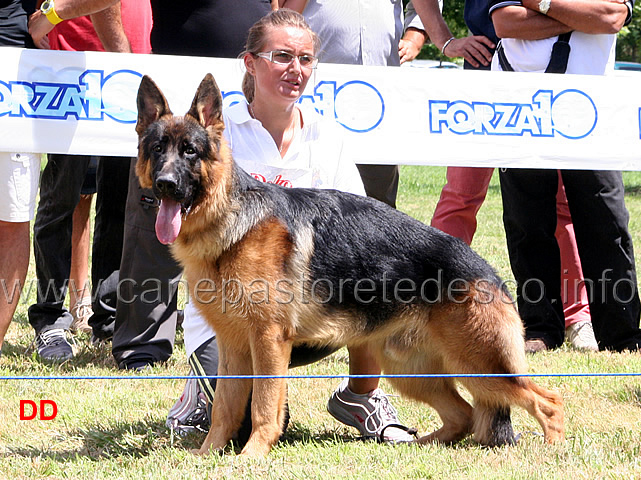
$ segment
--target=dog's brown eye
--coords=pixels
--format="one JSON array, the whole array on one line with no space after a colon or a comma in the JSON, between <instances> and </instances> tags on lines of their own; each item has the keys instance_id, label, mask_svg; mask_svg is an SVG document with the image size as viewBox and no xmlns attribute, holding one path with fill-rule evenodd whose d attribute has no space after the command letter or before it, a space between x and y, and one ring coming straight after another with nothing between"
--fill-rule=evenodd
<instances>
[{"instance_id":1,"label":"dog's brown eye","mask_svg":"<svg viewBox=\"0 0 641 480\"><path fill-rule=\"evenodd\" d=\"M153 151L156 153L161 153L162 151L162 146L160 145L156 145L153 147Z\"/></svg>"},{"instance_id":2,"label":"dog's brown eye","mask_svg":"<svg viewBox=\"0 0 641 480\"><path fill-rule=\"evenodd\" d=\"M191 147L187 147L185 150L185 153L189 155L192 155L196 153L195 149Z\"/></svg>"}]
</instances>

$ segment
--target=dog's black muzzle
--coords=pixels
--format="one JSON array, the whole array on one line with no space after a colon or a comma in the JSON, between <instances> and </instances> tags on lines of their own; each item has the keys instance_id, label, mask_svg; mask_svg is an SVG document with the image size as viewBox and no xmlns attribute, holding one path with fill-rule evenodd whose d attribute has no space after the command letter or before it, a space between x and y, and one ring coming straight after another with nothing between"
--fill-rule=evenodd
<instances>
[{"instance_id":1,"label":"dog's black muzzle","mask_svg":"<svg viewBox=\"0 0 641 480\"><path fill-rule=\"evenodd\" d=\"M173 174L164 174L156 178L154 184L154 192L158 198L168 197L178 201L180 196L181 197L183 196L178 194L180 191L177 177Z\"/></svg>"}]
</instances>

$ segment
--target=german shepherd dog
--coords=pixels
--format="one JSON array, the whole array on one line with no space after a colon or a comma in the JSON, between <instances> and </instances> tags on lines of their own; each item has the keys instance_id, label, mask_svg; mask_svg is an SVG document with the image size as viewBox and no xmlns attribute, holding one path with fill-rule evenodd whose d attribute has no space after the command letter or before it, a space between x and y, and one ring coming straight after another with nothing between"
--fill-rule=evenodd
<instances>
[{"instance_id":1,"label":"german shepherd dog","mask_svg":"<svg viewBox=\"0 0 641 480\"><path fill-rule=\"evenodd\" d=\"M453 443L471 434L483 445L514 444L510 415L511 404L524 408L540 423L547 443L564 440L562 397L535 384L523 374L527 371L522 323L510 295L495 271L463 242L372 199L330 190L285 188L257 181L237 166L223 137L222 96L211 73L201 81L188 114L174 117L162 92L148 76L143 77L137 96L139 149L136 173L143 187L152 189L161 202L155 229L160 242L171 243L172 253L183 267L192 301L217 333L220 376L260 376L252 379L218 379L212 414L212 425L199 453L223 449L240 428L251 393L252 434L240 454L265 456L280 437L286 404L286 376L293 346L304 345L322 348L367 344L395 388L404 396L430 404L438 413L444 426L415 441L421 444L430 442ZM454 374L468 375L456 378L472 394L474 408L458 394ZM451 374L435 378L415 374ZM485 377L473 374L513 374Z\"/></svg>"}]
</instances>

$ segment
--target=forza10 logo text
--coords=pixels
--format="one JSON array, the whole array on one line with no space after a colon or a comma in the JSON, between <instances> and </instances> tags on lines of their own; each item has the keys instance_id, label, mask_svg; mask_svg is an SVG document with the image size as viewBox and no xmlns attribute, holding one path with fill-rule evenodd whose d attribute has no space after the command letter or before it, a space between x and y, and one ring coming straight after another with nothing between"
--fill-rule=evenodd
<instances>
[{"instance_id":1,"label":"forza10 logo text","mask_svg":"<svg viewBox=\"0 0 641 480\"><path fill-rule=\"evenodd\" d=\"M552 137L557 134L570 139L579 139L588 136L595 128L598 118L597 108L592 99L585 93L574 89L567 89L555 95L551 90L539 90L532 97L532 101L528 103L499 103L434 100L429 100L430 129L431 133L442 133L446 130L461 135L501 135L543 137Z\"/></svg>"}]
</instances>

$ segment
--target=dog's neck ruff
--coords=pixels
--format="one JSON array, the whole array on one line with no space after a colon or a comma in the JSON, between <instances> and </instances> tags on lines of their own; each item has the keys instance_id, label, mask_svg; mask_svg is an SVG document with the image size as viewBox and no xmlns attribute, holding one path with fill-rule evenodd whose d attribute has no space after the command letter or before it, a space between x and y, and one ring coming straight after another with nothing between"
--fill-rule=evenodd
<instances>
[{"instance_id":1,"label":"dog's neck ruff","mask_svg":"<svg viewBox=\"0 0 641 480\"><path fill-rule=\"evenodd\" d=\"M212 185L204 195L204 201L195 205L188 217L184 218L180 234L172 246L172 252L180 264L185 265L191 260L198 258L209 261L217 258L239 241L258 223L264 219L264 205L253 192L255 185L259 183L243 171L233 162L229 167L231 171L224 174L227 179L224 183Z\"/></svg>"}]
</instances>

